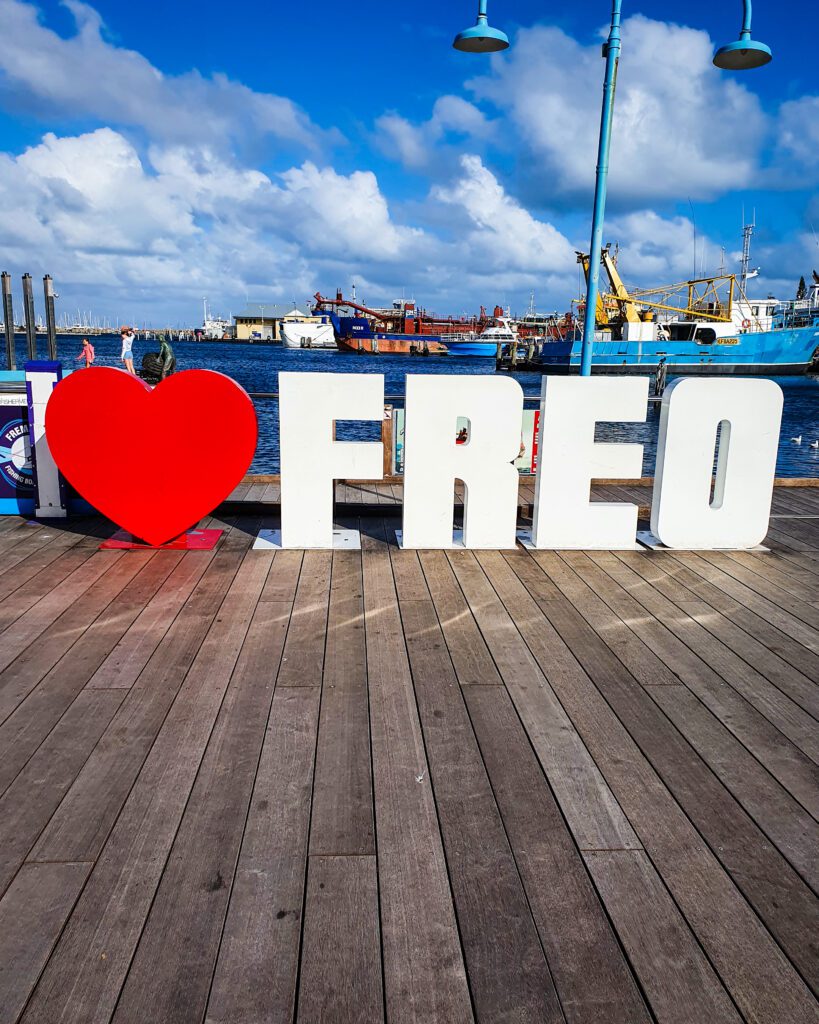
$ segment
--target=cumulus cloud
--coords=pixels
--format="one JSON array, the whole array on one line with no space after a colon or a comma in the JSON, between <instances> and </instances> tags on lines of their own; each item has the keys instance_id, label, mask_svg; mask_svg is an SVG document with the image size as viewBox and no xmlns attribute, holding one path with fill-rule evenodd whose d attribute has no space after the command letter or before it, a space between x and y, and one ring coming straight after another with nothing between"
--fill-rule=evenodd
<instances>
[{"instance_id":1,"label":"cumulus cloud","mask_svg":"<svg viewBox=\"0 0 819 1024\"><path fill-rule=\"evenodd\" d=\"M0 84L7 95L13 95L17 109L23 102L31 109L73 119L90 118L109 125L141 129L151 139L163 143L241 145L260 139L270 138L316 150L327 136L300 107L288 98L254 91L220 73L208 78L195 71L173 76L165 75L138 52L113 45L104 37L102 19L92 7L77 0L65 1L75 21L76 33L65 39L41 23L37 7L22 0L2 0L3 44L0 48ZM93 69L93 74L80 73L80 69Z\"/></svg>"},{"instance_id":2,"label":"cumulus cloud","mask_svg":"<svg viewBox=\"0 0 819 1024\"><path fill-rule=\"evenodd\" d=\"M623 24L623 57L620 63L610 169L610 191L617 202L634 204L684 196L709 197L747 185L751 181L767 122L757 97L735 79L718 73L711 64L713 45L706 32L652 20L637 14ZM507 58L493 62L490 73L468 83L476 99L493 103L514 124L514 136L525 148L521 162L530 164L531 193L546 204L559 197L587 196L592 186L599 128L600 90L589 84L602 81L603 69L599 45L584 46L554 26L521 30Z\"/></svg>"},{"instance_id":3,"label":"cumulus cloud","mask_svg":"<svg viewBox=\"0 0 819 1024\"><path fill-rule=\"evenodd\" d=\"M475 104L455 95L444 95L436 101L429 119L420 123L415 123L395 112L386 113L375 121L375 141L383 153L399 160L407 169L422 170L435 163L440 169L442 162L449 166L458 158L454 148L447 149L445 143L454 136L467 137L472 141L492 138L495 126Z\"/></svg>"},{"instance_id":4,"label":"cumulus cloud","mask_svg":"<svg viewBox=\"0 0 819 1024\"><path fill-rule=\"evenodd\" d=\"M779 146L789 155L801 163L803 167L812 171L815 177L819 147L819 96L806 96L799 99L785 102L780 109L778 130L776 134Z\"/></svg>"},{"instance_id":5,"label":"cumulus cloud","mask_svg":"<svg viewBox=\"0 0 819 1024\"><path fill-rule=\"evenodd\" d=\"M384 301L406 287L428 306L459 309L464 302L492 304L520 288L563 292L570 286L574 257L567 239L551 225L537 220L512 199L477 156L464 156L459 176L447 188L437 187L429 199L457 227L448 238L399 221L371 171L346 174L307 161L276 176L240 167L207 150L153 146L146 158L120 133L104 128L78 136L61 138L51 134L15 158L0 156L0 208L10 212L0 223L0 244L10 265L53 275L61 288L93 297L94 308L118 308L131 299L151 299L151 314L160 319L175 309L197 307L201 294L232 296L235 302L250 292L286 302L357 280L373 301Z\"/></svg>"},{"instance_id":6,"label":"cumulus cloud","mask_svg":"<svg viewBox=\"0 0 819 1024\"><path fill-rule=\"evenodd\" d=\"M451 187L435 186L432 195L438 201L461 209L468 219L469 225L466 243L476 266L489 267L496 271L515 271L527 274L563 272L574 263L574 253L568 241L553 225L537 220L506 192L498 180L476 155L464 155L461 161L463 174Z\"/></svg>"},{"instance_id":7,"label":"cumulus cloud","mask_svg":"<svg viewBox=\"0 0 819 1024\"><path fill-rule=\"evenodd\" d=\"M63 129L17 155L0 153L0 242L10 269L53 274L62 292L109 311L134 298L156 322L176 320L181 310L197 309L201 294L218 295L235 310L248 297L288 301L356 281L371 303L386 301L405 290L427 306L446 312L509 301L520 307L533 289L542 305L564 309L578 284L574 248L588 243L586 226L599 122L600 47L582 45L555 28L522 29L512 50L466 86L469 97L445 94L434 103L427 119L413 120L400 110L384 113L364 140L429 180L423 196L392 203L384 184L359 157L359 169L342 171L328 164L325 134L292 99L256 92L224 76L166 75L140 54L111 42L96 10L79 0L63 0L75 22L67 39L48 29L32 2L0 0L5 38L0 49L0 99ZM784 103L776 131L744 84L711 68L712 44L705 33L636 16L626 23L617 101L607 238L620 241L624 279L632 286L651 285L687 277L693 268L693 225L670 212L680 199L713 196L759 182L764 138L775 136L785 159L804 178L815 163L817 96ZM754 257L785 279L796 267L795 246L760 245ZM258 138L278 141L280 174L258 170ZM719 259L718 245L700 237L698 265L713 271ZM98 129L68 136L65 124L77 119ZM803 260L814 241L807 229L798 247ZM526 208L559 210L550 223Z\"/></svg>"}]
</instances>

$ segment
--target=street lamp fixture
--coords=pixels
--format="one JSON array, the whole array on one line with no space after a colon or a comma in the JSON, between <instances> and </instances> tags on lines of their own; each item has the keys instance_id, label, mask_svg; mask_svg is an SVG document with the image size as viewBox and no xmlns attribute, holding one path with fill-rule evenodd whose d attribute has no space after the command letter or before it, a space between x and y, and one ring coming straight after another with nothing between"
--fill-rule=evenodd
<instances>
[{"instance_id":1,"label":"street lamp fixture","mask_svg":"<svg viewBox=\"0 0 819 1024\"><path fill-rule=\"evenodd\" d=\"M752 5L751 0L744 0L744 17L739 39L720 48L713 57L713 64L719 68L727 70L745 70L763 66L772 60L772 53L768 46L751 38L751 23Z\"/></svg>"},{"instance_id":2,"label":"street lamp fixture","mask_svg":"<svg viewBox=\"0 0 819 1024\"><path fill-rule=\"evenodd\" d=\"M620 32L622 0L612 0L612 16L609 37L603 48L603 55L606 61L597 166L589 270L582 345L580 373L585 377L591 374L592 352L596 322L596 310L599 291L600 260L593 257L601 252L614 99L621 46ZM744 6L743 24L738 40L720 48L714 56L713 63L719 68L727 70L744 70L764 66L773 58L769 46L751 39L752 0L743 0ZM498 52L509 47L508 37L502 32L489 26L487 18L487 0L479 0L478 24L456 35L453 46L460 51L472 53Z\"/></svg>"},{"instance_id":3,"label":"street lamp fixture","mask_svg":"<svg viewBox=\"0 0 819 1024\"><path fill-rule=\"evenodd\" d=\"M487 18L487 0L479 0L479 10L476 25L470 27L457 35L453 43L453 47L463 52L476 53L487 53L503 51L509 47L509 40L506 34L489 26Z\"/></svg>"}]
</instances>

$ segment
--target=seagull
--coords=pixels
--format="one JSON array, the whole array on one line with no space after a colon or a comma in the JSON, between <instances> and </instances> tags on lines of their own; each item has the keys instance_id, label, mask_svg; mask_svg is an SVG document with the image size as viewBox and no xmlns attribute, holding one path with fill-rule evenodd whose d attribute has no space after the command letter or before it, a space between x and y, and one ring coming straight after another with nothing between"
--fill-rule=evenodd
<instances>
[{"instance_id":1,"label":"seagull","mask_svg":"<svg viewBox=\"0 0 819 1024\"><path fill-rule=\"evenodd\" d=\"M798 444L801 444L802 440L802 435L800 434L799 436L791 438L791 442Z\"/></svg>"},{"instance_id":2,"label":"seagull","mask_svg":"<svg viewBox=\"0 0 819 1024\"><path fill-rule=\"evenodd\" d=\"M810 447L813 448L819 449L819 440L814 440L814 441L810 443Z\"/></svg>"}]
</instances>

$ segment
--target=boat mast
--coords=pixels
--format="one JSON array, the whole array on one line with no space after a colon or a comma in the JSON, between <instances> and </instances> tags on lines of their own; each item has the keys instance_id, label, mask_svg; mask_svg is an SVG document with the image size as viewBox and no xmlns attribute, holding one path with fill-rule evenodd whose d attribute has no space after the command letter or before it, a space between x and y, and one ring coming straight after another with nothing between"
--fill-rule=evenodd
<instances>
[{"instance_id":1,"label":"boat mast","mask_svg":"<svg viewBox=\"0 0 819 1024\"><path fill-rule=\"evenodd\" d=\"M740 284L744 293L747 280L752 276L757 276L750 273L750 260L751 240L752 234L756 226L755 221L755 209L752 216L751 223L743 226L743 251L741 261ZM743 214L743 221L746 219Z\"/></svg>"}]
</instances>

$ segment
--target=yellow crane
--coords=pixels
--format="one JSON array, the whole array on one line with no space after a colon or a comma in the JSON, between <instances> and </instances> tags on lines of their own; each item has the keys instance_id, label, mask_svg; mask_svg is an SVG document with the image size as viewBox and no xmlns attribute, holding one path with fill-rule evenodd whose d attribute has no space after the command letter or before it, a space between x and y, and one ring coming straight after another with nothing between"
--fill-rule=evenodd
<instances>
[{"instance_id":1,"label":"yellow crane","mask_svg":"<svg viewBox=\"0 0 819 1024\"><path fill-rule=\"evenodd\" d=\"M723 275L687 281L658 288L628 290L620 277L615 260L610 251L610 245L601 251L601 262L610 283L610 291L598 294L596 316L598 325L607 326L617 322L638 323L648 318L653 310L669 311L684 317L720 322L731 322L734 297L739 287L735 275ZM587 284L590 266L590 256L577 251L577 262L582 265ZM679 304L674 304L674 299L679 300Z\"/></svg>"}]
</instances>

